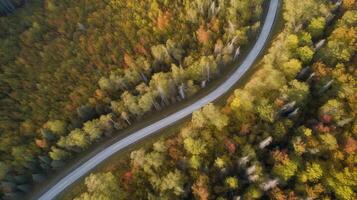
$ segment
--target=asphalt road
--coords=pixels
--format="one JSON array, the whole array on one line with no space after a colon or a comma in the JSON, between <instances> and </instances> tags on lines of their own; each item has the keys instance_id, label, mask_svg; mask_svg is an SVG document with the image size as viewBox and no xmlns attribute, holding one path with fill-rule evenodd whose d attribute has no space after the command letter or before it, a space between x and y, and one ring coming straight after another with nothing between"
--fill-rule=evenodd
<instances>
[{"instance_id":1,"label":"asphalt road","mask_svg":"<svg viewBox=\"0 0 357 200\"><path fill-rule=\"evenodd\" d=\"M230 90L252 66L267 42L277 16L279 4L279 0L271 0L269 4L269 9L266 16L262 30L254 46L240 66L230 75L228 79L224 82L212 92L190 105L146 127L133 133L130 135L120 140L104 149L80 165L74 170L66 175L50 188L46 191L39 195L36 199L43 200L49 200L55 198L68 187L76 181L85 175L102 162L114 154L130 145L135 143L160 130L171 125L180 120L186 117L207 104L215 100Z\"/></svg>"}]
</instances>

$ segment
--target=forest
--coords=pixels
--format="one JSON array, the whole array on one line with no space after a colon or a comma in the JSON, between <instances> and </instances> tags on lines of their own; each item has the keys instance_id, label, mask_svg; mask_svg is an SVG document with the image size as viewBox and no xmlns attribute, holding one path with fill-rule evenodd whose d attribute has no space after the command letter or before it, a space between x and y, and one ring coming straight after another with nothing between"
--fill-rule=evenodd
<instances>
[{"instance_id":1,"label":"forest","mask_svg":"<svg viewBox=\"0 0 357 200\"><path fill-rule=\"evenodd\" d=\"M277 34L267 52L259 63L259 69L242 88L237 88L224 105L209 104L193 114L191 120L172 136L159 139L147 148L140 148L131 152L128 160L118 160L100 173L93 173L86 177L83 184L85 191L77 196L75 200L96 199L163 199L232 200L271 199L276 200L319 199L330 200L334 199L353 200L357 198L357 123L356 119L357 103L356 71L357 55L357 8L355 0L346 0L339 2L324 0L283 0L283 15L284 25L282 31Z\"/></svg>"},{"instance_id":2,"label":"forest","mask_svg":"<svg viewBox=\"0 0 357 200\"><path fill-rule=\"evenodd\" d=\"M246 48L259 32L263 13L263 0L193 0L170 1L164 0L105 0L101 1L91 0L57 0L0 0L0 167L0 199L18 199L31 190L31 185L45 181L48 175L60 170L79 153L135 124L149 113L155 113L170 105L186 100L204 88L223 71L231 67L232 63L240 58L241 50Z\"/></svg>"}]
</instances>

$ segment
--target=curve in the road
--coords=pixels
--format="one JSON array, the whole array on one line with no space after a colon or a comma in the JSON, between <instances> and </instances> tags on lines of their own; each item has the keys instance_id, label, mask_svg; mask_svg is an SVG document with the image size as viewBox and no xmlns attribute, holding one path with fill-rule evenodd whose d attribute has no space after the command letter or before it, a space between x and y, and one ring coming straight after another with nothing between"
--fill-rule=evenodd
<instances>
[{"instance_id":1,"label":"curve in the road","mask_svg":"<svg viewBox=\"0 0 357 200\"><path fill-rule=\"evenodd\" d=\"M218 98L230 90L235 84L250 68L252 66L267 42L278 12L279 0L271 0L269 4L269 9L265 19L263 27L259 36L254 46L239 68L222 84L215 90L199 100L175 113L168 116L126 137L106 148L82 164L73 171L68 174L48 190L38 196L38 200L48 200L53 199L73 183L85 175L95 167L102 162L117 152L142 139L154 133L163 128L167 127L191 114L202 107Z\"/></svg>"}]
</instances>

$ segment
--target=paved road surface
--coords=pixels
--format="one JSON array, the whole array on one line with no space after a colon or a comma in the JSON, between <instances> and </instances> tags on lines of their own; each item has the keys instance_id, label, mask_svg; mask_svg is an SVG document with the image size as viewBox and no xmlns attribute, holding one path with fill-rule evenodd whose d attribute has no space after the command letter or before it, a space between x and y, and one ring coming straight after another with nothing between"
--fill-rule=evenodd
<instances>
[{"instance_id":1,"label":"paved road surface","mask_svg":"<svg viewBox=\"0 0 357 200\"><path fill-rule=\"evenodd\" d=\"M103 161L124 148L154 133L163 128L167 127L191 114L202 107L220 97L233 87L236 82L250 69L267 42L277 15L279 0L271 0L269 4L269 9L261 32L254 46L239 68L222 84L212 92L190 105L136 132L126 137L106 148L82 164L73 171L66 175L58 182L51 187L51 188L39 195L37 199L42 200L48 200L53 199L73 183L85 175Z\"/></svg>"}]
</instances>

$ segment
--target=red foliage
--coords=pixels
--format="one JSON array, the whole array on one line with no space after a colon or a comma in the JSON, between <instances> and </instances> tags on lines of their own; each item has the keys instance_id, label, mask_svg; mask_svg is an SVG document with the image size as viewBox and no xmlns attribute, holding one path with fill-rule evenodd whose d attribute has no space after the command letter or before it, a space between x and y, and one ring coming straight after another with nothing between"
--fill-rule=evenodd
<instances>
[{"instance_id":1,"label":"red foliage","mask_svg":"<svg viewBox=\"0 0 357 200\"><path fill-rule=\"evenodd\" d=\"M166 146L168 147L168 151L169 155L173 160L174 162L178 160L182 157L182 153L177 146L178 144L177 140L175 139L169 139L167 140L166 141Z\"/></svg>"},{"instance_id":2,"label":"red foliage","mask_svg":"<svg viewBox=\"0 0 357 200\"><path fill-rule=\"evenodd\" d=\"M236 149L236 146L232 140L226 139L224 141L225 146L229 152L230 153L232 154L235 153Z\"/></svg>"},{"instance_id":3,"label":"red foliage","mask_svg":"<svg viewBox=\"0 0 357 200\"><path fill-rule=\"evenodd\" d=\"M133 173L130 171L128 171L124 173L123 178L123 182L125 189L129 190L127 189L129 189L129 185L131 182L133 178Z\"/></svg>"},{"instance_id":4,"label":"red foliage","mask_svg":"<svg viewBox=\"0 0 357 200\"><path fill-rule=\"evenodd\" d=\"M322 122L326 124L328 124L332 122L333 117L331 115L327 114L324 114L320 117Z\"/></svg>"},{"instance_id":5,"label":"red foliage","mask_svg":"<svg viewBox=\"0 0 357 200\"><path fill-rule=\"evenodd\" d=\"M137 44L135 47L135 51L136 53L148 56L149 55L145 48L142 44Z\"/></svg>"},{"instance_id":6,"label":"red foliage","mask_svg":"<svg viewBox=\"0 0 357 200\"><path fill-rule=\"evenodd\" d=\"M124 62L127 67L131 67L135 66L135 63L133 59L129 54L125 53L124 56Z\"/></svg>"},{"instance_id":7,"label":"red foliage","mask_svg":"<svg viewBox=\"0 0 357 200\"><path fill-rule=\"evenodd\" d=\"M314 125L314 130L318 132L319 133L326 133L330 132L330 127L322 125L324 124L322 123L317 124L315 127Z\"/></svg>"},{"instance_id":8,"label":"red foliage","mask_svg":"<svg viewBox=\"0 0 357 200\"><path fill-rule=\"evenodd\" d=\"M202 44L207 44L210 40L210 32L207 30L205 28L202 24L196 32L198 41Z\"/></svg>"},{"instance_id":9,"label":"red foliage","mask_svg":"<svg viewBox=\"0 0 357 200\"><path fill-rule=\"evenodd\" d=\"M346 142L344 149L345 152L349 153L353 153L357 151L357 141L355 140L351 137L349 137Z\"/></svg>"},{"instance_id":10,"label":"red foliage","mask_svg":"<svg viewBox=\"0 0 357 200\"><path fill-rule=\"evenodd\" d=\"M157 19L157 25L158 29L162 31L163 30L164 30L169 26L171 17L173 15L168 11L167 11L164 13L159 15Z\"/></svg>"}]
</instances>

